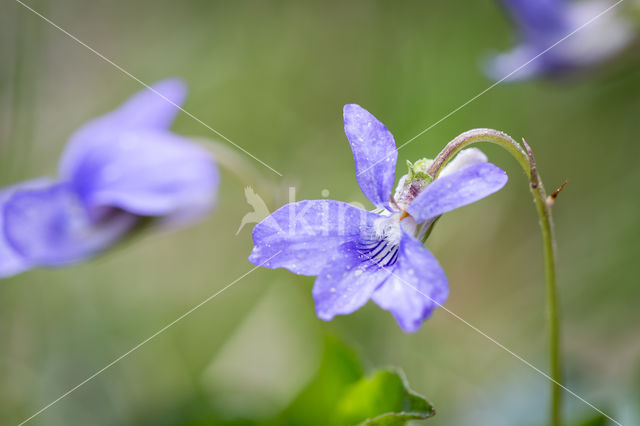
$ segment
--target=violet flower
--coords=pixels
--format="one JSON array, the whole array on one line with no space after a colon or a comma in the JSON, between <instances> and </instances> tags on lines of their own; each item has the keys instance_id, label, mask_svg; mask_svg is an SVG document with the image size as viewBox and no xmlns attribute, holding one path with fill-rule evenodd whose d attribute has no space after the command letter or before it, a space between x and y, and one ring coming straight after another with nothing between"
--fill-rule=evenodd
<instances>
[{"instance_id":1,"label":"violet flower","mask_svg":"<svg viewBox=\"0 0 640 426\"><path fill-rule=\"evenodd\" d=\"M407 332L415 332L436 307L444 303L448 294L448 283L444 272L433 255L423 245L421 241L435 220L442 214L485 197L503 187L508 179L506 173L486 160L486 156L474 148L462 151L433 182L425 172L430 160L421 160L410 167L410 172L401 179L393 197L397 152L393 136L375 117L358 105L345 105L344 110L345 131L353 152L357 181L365 196L377 207L370 212L339 201L325 200L300 201L283 206L257 225L253 232L254 247L249 259L254 264L272 268L284 267L297 274L317 276L312 292L318 317L330 321L334 316L352 313L361 307L370 299L393 314L401 328Z\"/></svg>"},{"instance_id":2,"label":"violet flower","mask_svg":"<svg viewBox=\"0 0 640 426\"><path fill-rule=\"evenodd\" d=\"M573 1L569 0L501 0L519 32L520 44L510 51L493 56L488 62L486 71L488 76L496 81L506 78L507 82L542 76L561 75L599 64L611 58L628 46L634 35L633 27L629 21L616 14L615 10L602 14L612 3L602 0Z\"/></svg>"},{"instance_id":3,"label":"violet flower","mask_svg":"<svg viewBox=\"0 0 640 426\"><path fill-rule=\"evenodd\" d=\"M164 225L174 226L199 218L212 208L219 180L217 168L209 153L187 139L172 133L169 129L185 97L186 88L180 80L169 79L152 86L161 96L149 89L139 92L117 109L86 124L73 134L60 161L58 181L40 179L15 185L0 191L0 278L12 275L36 266L59 266L87 259L118 242L152 218Z\"/></svg>"}]
</instances>

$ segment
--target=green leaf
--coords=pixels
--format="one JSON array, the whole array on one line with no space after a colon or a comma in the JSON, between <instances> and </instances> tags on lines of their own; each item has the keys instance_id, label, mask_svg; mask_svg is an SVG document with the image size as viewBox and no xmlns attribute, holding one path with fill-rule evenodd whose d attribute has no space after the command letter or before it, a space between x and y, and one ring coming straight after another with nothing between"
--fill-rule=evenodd
<instances>
[{"instance_id":1,"label":"green leaf","mask_svg":"<svg viewBox=\"0 0 640 426\"><path fill-rule=\"evenodd\" d=\"M327 336L325 340L324 349L321 364L315 377L284 412L273 423L278 425L287 424L302 424L310 426L317 425L325 426L329 417L333 412L341 397L351 386L364 376L358 358L351 349L335 337Z\"/></svg>"},{"instance_id":2,"label":"green leaf","mask_svg":"<svg viewBox=\"0 0 640 426\"><path fill-rule=\"evenodd\" d=\"M348 425L387 426L404 425L408 420L425 419L435 415L435 411L430 403L421 396L410 390L401 372L390 369L377 371L374 375L360 380L349 388L336 408L335 419L335 424Z\"/></svg>"}]
</instances>

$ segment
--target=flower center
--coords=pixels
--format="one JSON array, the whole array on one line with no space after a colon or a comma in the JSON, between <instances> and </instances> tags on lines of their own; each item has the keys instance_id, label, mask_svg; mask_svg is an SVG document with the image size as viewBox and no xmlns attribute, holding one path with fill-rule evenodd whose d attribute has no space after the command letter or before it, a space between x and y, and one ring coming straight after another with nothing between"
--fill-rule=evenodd
<instances>
[{"instance_id":1,"label":"flower center","mask_svg":"<svg viewBox=\"0 0 640 426\"><path fill-rule=\"evenodd\" d=\"M369 260L381 267L388 267L393 265L397 261L399 245L394 245L390 242L384 239L378 240L358 241L357 249L361 255L362 260L365 261Z\"/></svg>"},{"instance_id":2,"label":"flower center","mask_svg":"<svg viewBox=\"0 0 640 426\"><path fill-rule=\"evenodd\" d=\"M393 245L398 245L402 236L402 231L400 223L401 213L394 213L389 216L383 217L375 221L373 228L374 239L381 240L386 240Z\"/></svg>"},{"instance_id":3,"label":"flower center","mask_svg":"<svg viewBox=\"0 0 640 426\"><path fill-rule=\"evenodd\" d=\"M403 216L402 213L394 213L390 215L382 217L375 222L373 227L367 234L362 236L361 240L356 245L357 250L361 253L363 260L370 260L381 267L387 267L395 264L398 257L398 251L404 228L405 232L415 232L415 221L410 217Z\"/></svg>"}]
</instances>

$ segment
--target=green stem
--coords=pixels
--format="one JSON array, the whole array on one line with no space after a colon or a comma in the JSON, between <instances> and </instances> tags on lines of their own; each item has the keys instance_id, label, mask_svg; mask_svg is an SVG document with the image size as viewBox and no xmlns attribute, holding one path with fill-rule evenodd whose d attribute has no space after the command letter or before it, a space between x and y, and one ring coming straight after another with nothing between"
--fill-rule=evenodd
<instances>
[{"instance_id":1,"label":"green stem","mask_svg":"<svg viewBox=\"0 0 640 426\"><path fill-rule=\"evenodd\" d=\"M425 243L432 232L435 224L436 224L440 217L439 215L438 217L433 220L424 231L420 229L417 234L424 245L424 243Z\"/></svg>"},{"instance_id":2,"label":"green stem","mask_svg":"<svg viewBox=\"0 0 640 426\"><path fill-rule=\"evenodd\" d=\"M275 183L271 178L265 177L261 171L256 168L252 162L248 161L245 156L241 155L227 144L214 139L199 136L195 136L190 138L199 144L213 154L217 164L235 176L242 185L253 187L261 197L267 197L267 204L274 204L277 200L271 198L282 188Z\"/></svg>"},{"instance_id":3,"label":"green stem","mask_svg":"<svg viewBox=\"0 0 640 426\"><path fill-rule=\"evenodd\" d=\"M502 147L512 154L524 170L528 177L530 182L529 186L532 193L538 214L543 243L546 283L547 312L549 347L550 376L554 380L551 384L551 396L550 425L555 426L561 425L562 398L560 384L562 380L562 370L560 348L559 316L558 309L555 266L555 250L556 250L551 207L541 181L531 149L523 139L524 149L507 134L493 129L474 129L460 135L447 144L426 172L435 179L449 160L453 158L459 151L470 145L480 142L488 142L496 144Z\"/></svg>"}]
</instances>

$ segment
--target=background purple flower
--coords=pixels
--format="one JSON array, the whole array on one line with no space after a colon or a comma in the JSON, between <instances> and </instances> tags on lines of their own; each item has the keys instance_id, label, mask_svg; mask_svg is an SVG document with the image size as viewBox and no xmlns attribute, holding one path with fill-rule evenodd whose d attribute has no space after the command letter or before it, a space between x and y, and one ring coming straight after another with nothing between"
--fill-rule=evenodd
<instances>
[{"instance_id":1,"label":"background purple flower","mask_svg":"<svg viewBox=\"0 0 640 426\"><path fill-rule=\"evenodd\" d=\"M0 277L13 275L22 272L30 267L29 262L14 249L9 243L6 238L6 234L4 231L4 214L0 214ZM52 184L51 180L44 178L20 183L0 190L0 207L4 206L16 191L46 187Z\"/></svg>"},{"instance_id":2,"label":"background purple flower","mask_svg":"<svg viewBox=\"0 0 640 426\"><path fill-rule=\"evenodd\" d=\"M521 67L518 71L508 77L508 82L537 76L561 74L597 64L607 60L628 46L634 35L632 25L624 18L616 15L615 11L610 11L594 19L612 4L603 0L571 1L567 0L503 0L501 1L517 28L520 43L509 52L495 55L488 61L487 74L493 80L500 80ZM552 46L553 47L535 60L523 67L528 62ZM593 21L565 39L571 33L593 19Z\"/></svg>"},{"instance_id":3,"label":"background purple flower","mask_svg":"<svg viewBox=\"0 0 640 426\"><path fill-rule=\"evenodd\" d=\"M297 274L316 276L313 292L318 317L329 321L336 315L353 313L371 299L384 309L391 311L401 328L407 332L416 331L433 310L444 302L448 294L448 283L444 272L435 258L419 241L425 226L446 212L481 199L502 188L508 179L505 172L486 161L486 157L477 150L464 151L433 183L423 182L418 193L403 190L418 182L408 182L406 176L401 180L397 191L402 197L391 202L397 157L397 149L392 135L380 121L358 105L345 105L344 110L345 131L353 152L358 183L364 194L378 209L373 213L338 201L326 200L303 201L286 205L275 212L254 228L253 237L255 246L249 258L252 263L270 268L284 267Z\"/></svg>"},{"instance_id":4,"label":"background purple flower","mask_svg":"<svg viewBox=\"0 0 640 426\"><path fill-rule=\"evenodd\" d=\"M219 178L216 166L208 152L188 140L168 131L177 113L186 95L185 85L178 79L169 79L152 86L161 96L151 90L142 90L116 110L92 121L80 128L71 138L60 162L60 180L56 182L35 181L17 185L0 192L1 224L0 252L3 258L0 264L0 276L8 276L34 266L58 266L85 259L116 243L142 223L144 217L160 219L164 224L177 225L196 219L210 210L213 205Z\"/></svg>"}]
</instances>

